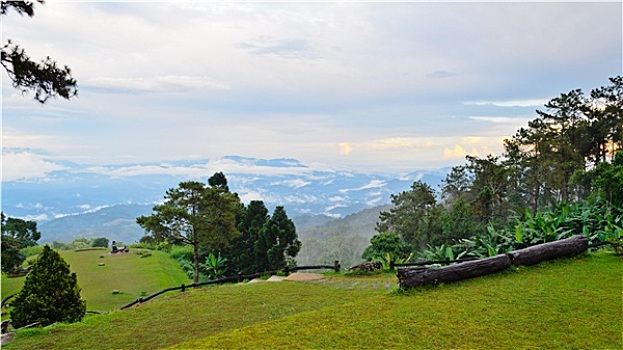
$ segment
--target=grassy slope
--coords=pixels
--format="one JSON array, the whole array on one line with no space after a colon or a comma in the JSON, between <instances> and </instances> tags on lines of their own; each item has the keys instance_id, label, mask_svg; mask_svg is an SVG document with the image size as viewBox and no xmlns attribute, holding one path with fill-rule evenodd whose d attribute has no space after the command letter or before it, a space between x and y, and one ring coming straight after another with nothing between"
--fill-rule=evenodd
<instances>
[{"instance_id":1,"label":"grassy slope","mask_svg":"<svg viewBox=\"0 0 623 350\"><path fill-rule=\"evenodd\" d=\"M102 349L107 348L126 349L171 347L177 349L208 348L367 348L407 348L418 349L447 348L484 349L610 349L623 347L621 332L623 319L621 297L623 260L611 254L597 254L575 259L563 260L439 287L404 293L371 287L375 282L396 281L394 276L349 279L336 277L324 282L289 282L233 285L169 294L131 310L90 317L81 323L19 333L8 349Z\"/></svg>"},{"instance_id":2,"label":"grassy slope","mask_svg":"<svg viewBox=\"0 0 623 350\"><path fill-rule=\"evenodd\" d=\"M119 308L137 299L143 291L149 295L169 287L191 282L180 268L178 263L163 252L157 251L152 252L152 256L144 258L132 252L124 254L108 255L109 249L99 250L71 251L60 251L61 255L70 266L71 271L76 273L78 277L78 284L82 289L81 295L87 302L87 309L94 311L108 311ZM3 274L2 279L2 297L6 296L19 291L25 278L7 278ZM111 294L114 289L122 291L122 294ZM104 266L97 265L104 262Z\"/></svg>"}]
</instances>

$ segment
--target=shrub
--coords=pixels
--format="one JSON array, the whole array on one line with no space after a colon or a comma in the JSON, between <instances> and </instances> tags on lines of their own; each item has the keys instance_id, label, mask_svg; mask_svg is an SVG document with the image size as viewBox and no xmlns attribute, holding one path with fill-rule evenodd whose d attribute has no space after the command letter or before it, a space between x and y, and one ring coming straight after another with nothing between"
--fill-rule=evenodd
<instances>
[{"instance_id":1,"label":"shrub","mask_svg":"<svg viewBox=\"0 0 623 350\"><path fill-rule=\"evenodd\" d=\"M107 238L103 237L99 237L94 239L91 245L93 247L102 247L107 248L109 244L109 240Z\"/></svg>"},{"instance_id":2,"label":"shrub","mask_svg":"<svg viewBox=\"0 0 623 350\"><path fill-rule=\"evenodd\" d=\"M59 253L51 249L49 245L45 245L40 256L34 264L26 279L22 289L15 298L11 318L14 327L19 328L38 321L44 326L57 322L67 322L71 323L80 321L84 317L86 310L86 302L79 297L81 289L77 284L77 277L75 273L71 273L68 265L62 258Z\"/></svg>"},{"instance_id":3,"label":"shrub","mask_svg":"<svg viewBox=\"0 0 623 350\"><path fill-rule=\"evenodd\" d=\"M36 245L38 246L32 246L24 248L23 248L20 250L22 254L23 254L25 258L30 258L28 257L39 255L43 250L43 246L42 246Z\"/></svg>"},{"instance_id":4,"label":"shrub","mask_svg":"<svg viewBox=\"0 0 623 350\"><path fill-rule=\"evenodd\" d=\"M193 261L193 251L191 246L173 246L169 254L171 257L177 260L182 260Z\"/></svg>"}]
</instances>

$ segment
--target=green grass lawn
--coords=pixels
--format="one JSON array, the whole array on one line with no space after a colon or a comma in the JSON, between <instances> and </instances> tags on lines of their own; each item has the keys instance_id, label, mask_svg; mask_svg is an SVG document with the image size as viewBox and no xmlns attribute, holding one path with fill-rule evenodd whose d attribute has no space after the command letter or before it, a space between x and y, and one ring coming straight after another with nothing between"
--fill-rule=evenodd
<instances>
[{"instance_id":1,"label":"green grass lawn","mask_svg":"<svg viewBox=\"0 0 623 350\"><path fill-rule=\"evenodd\" d=\"M405 292L395 288L396 276L386 274L354 277L332 276L327 280L312 282L285 282L221 286L167 294L137 307L104 315L90 316L79 324L54 326L48 329L19 332L7 349L154 349L159 348L182 349L304 349L337 348L364 349L623 349L622 273L623 260L611 253L599 253L537 265L447 285ZM385 289L385 282L390 282L390 290Z\"/></svg>"},{"instance_id":2,"label":"green grass lawn","mask_svg":"<svg viewBox=\"0 0 623 350\"><path fill-rule=\"evenodd\" d=\"M70 270L78 275L78 285L82 288L81 297L87 301L87 310L91 311L106 312L119 308L139 298L144 293L149 295L166 288L192 282L181 269L177 261L170 258L166 253L159 251L153 251L151 256L143 258L134 252L119 254L108 254L109 249L103 248L94 250L72 251L59 251L61 255L70 266ZM25 277L17 278L8 278L2 275L2 297L18 292L24 283ZM123 293L113 295L112 290L118 290ZM98 266L101 262L105 266Z\"/></svg>"}]
</instances>

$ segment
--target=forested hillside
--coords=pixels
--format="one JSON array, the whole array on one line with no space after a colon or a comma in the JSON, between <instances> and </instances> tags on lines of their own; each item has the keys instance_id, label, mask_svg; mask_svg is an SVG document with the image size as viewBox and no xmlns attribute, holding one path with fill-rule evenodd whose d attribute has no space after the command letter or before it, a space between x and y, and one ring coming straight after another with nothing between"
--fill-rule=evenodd
<instances>
[{"instance_id":1,"label":"forested hillside","mask_svg":"<svg viewBox=\"0 0 623 350\"><path fill-rule=\"evenodd\" d=\"M332 264L334 260L339 260L343 267L352 266L362 261L361 255L369 243L371 237L376 233L375 228L378 221L380 212L389 210L390 204L367 209L340 219L334 219L321 224L297 226L297 231L302 243L302 247L297 258L298 265Z\"/></svg>"}]
</instances>

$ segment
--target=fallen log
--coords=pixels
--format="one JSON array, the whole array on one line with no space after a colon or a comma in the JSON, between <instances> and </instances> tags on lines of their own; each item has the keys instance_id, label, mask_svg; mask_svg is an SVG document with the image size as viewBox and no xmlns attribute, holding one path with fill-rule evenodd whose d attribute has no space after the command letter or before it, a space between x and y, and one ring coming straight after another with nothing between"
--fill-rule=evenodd
<instances>
[{"instance_id":1,"label":"fallen log","mask_svg":"<svg viewBox=\"0 0 623 350\"><path fill-rule=\"evenodd\" d=\"M511 263L515 266L528 266L537 264L543 261L575 256L587 251L588 247L588 238L583 235L576 235L569 238L537 245L507 253L511 259Z\"/></svg>"},{"instance_id":2,"label":"fallen log","mask_svg":"<svg viewBox=\"0 0 623 350\"><path fill-rule=\"evenodd\" d=\"M436 268L419 267L415 268L402 268L398 269L397 274L400 286L404 288L410 288L441 283L449 283L499 272L509 268L512 265L508 255L502 254L496 256L478 260L464 262L460 264Z\"/></svg>"}]
</instances>

